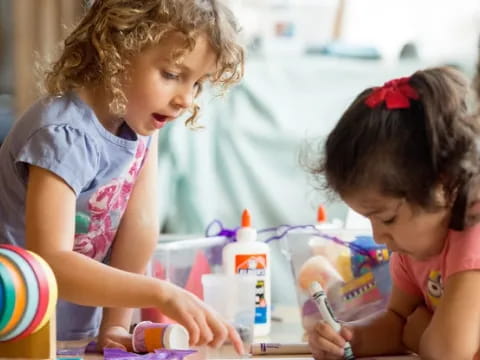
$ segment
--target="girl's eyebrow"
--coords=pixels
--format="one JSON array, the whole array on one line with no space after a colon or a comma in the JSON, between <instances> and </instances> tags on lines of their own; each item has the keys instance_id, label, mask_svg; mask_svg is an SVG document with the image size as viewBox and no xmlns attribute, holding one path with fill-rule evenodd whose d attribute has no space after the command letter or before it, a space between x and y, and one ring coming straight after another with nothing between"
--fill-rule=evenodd
<instances>
[{"instance_id":1,"label":"girl's eyebrow","mask_svg":"<svg viewBox=\"0 0 480 360\"><path fill-rule=\"evenodd\" d=\"M191 68L183 64L173 64L184 72L189 73L193 72ZM212 73L208 73L204 75L203 74L202 78L208 78L213 76L213 74Z\"/></svg>"},{"instance_id":2,"label":"girl's eyebrow","mask_svg":"<svg viewBox=\"0 0 480 360\"><path fill-rule=\"evenodd\" d=\"M376 209L364 214L363 216L368 217L381 213L385 211L385 208L378 208L380 209Z\"/></svg>"},{"instance_id":3,"label":"girl's eyebrow","mask_svg":"<svg viewBox=\"0 0 480 360\"><path fill-rule=\"evenodd\" d=\"M373 216L371 215L376 215L385 211L387 210L389 210L384 207L383 207L371 211L363 215L366 217ZM403 198L401 199L400 199L394 209L394 212L397 213L400 207L403 202Z\"/></svg>"}]
</instances>

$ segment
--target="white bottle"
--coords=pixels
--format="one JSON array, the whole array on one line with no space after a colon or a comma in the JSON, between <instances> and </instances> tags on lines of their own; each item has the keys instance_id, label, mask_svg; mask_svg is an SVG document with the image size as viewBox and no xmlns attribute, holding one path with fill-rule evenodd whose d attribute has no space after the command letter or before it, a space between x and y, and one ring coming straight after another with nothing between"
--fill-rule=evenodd
<instances>
[{"instance_id":1,"label":"white bottle","mask_svg":"<svg viewBox=\"0 0 480 360\"><path fill-rule=\"evenodd\" d=\"M241 228L237 230L236 241L226 245L223 250L223 262L224 270L227 275L239 274L252 275L257 276L256 289L256 304L255 315L254 336L264 336L269 334L271 325L271 292L270 269L270 250L268 244L261 242L257 242L257 233L255 229L251 227L250 215L247 209L242 214L242 219Z\"/></svg>"}]
</instances>

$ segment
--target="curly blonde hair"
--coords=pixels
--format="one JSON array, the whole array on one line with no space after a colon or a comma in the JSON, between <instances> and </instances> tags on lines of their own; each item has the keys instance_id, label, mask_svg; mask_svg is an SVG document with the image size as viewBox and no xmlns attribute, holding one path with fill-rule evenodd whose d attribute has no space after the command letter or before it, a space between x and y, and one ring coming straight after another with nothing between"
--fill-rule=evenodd
<instances>
[{"instance_id":1,"label":"curly blonde hair","mask_svg":"<svg viewBox=\"0 0 480 360\"><path fill-rule=\"evenodd\" d=\"M474 89L475 89L478 102L480 102L480 38L479 41L478 47L479 49L478 53L479 55L478 56L476 68L476 73L473 82ZM478 110L480 111L480 103L478 106Z\"/></svg>"},{"instance_id":2,"label":"curly blonde hair","mask_svg":"<svg viewBox=\"0 0 480 360\"><path fill-rule=\"evenodd\" d=\"M45 86L48 94L56 96L61 95L70 90L84 86L103 85L112 98L109 107L111 112L120 115L125 113L127 100L120 83L130 58L149 46L157 44L167 36L176 33L183 35L184 43L179 45L178 51L173 55L175 59L180 59L185 54L194 49L198 34L206 34L212 47L217 55L217 70L212 79L212 84L221 86L225 90L231 85L242 79L244 71L244 50L239 41L239 29L233 14L227 7L218 0L96 0L79 24L65 40L62 54L46 74ZM191 110L192 115L185 121L188 126L194 126L199 112L199 104L193 103Z\"/></svg>"}]
</instances>

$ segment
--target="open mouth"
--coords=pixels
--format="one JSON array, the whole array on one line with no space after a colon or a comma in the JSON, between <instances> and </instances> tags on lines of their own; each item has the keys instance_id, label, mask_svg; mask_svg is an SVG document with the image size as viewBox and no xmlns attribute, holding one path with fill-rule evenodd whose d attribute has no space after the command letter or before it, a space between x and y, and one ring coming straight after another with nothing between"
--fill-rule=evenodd
<instances>
[{"instance_id":1,"label":"open mouth","mask_svg":"<svg viewBox=\"0 0 480 360\"><path fill-rule=\"evenodd\" d=\"M167 122L169 120L168 116L162 115L158 113L153 113L152 116L154 120L154 124L155 128L159 129L163 127Z\"/></svg>"},{"instance_id":2,"label":"open mouth","mask_svg":"<svg viewBox=\"0 0 480 360\"><path fill-rule=\"evenodd\" d=\"M162 115L157 113L153 113L153 115L154 119L158 122L163 123L167 121L167 116Z\"/></svg>"}]
</instances>

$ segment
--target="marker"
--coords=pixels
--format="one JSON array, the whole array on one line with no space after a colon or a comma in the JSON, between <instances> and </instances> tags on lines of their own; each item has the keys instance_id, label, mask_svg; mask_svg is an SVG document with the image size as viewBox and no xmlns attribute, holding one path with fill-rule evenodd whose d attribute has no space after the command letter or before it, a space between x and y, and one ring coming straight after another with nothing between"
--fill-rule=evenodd
<instances>
[{"instance_id":1,"label":"marker","mask_svg":"<svg viewBox=\"0 0 480 360\"><path fill-rule=\"evenodd\" d=\"M282 355L305 354L312 354L312 351L307 343L253 343L251 346L251 355L257 355L278 354Z\"/></svg>"},{"instance_id":2,"label":"marker","mask_svg":"<svg viewBox=\"0 0 480 360\"><path fill-rule=\"evenodd\" d=\"M322 317L337 333L341 330L341 325L336 318L328 302L325 292L319 282L313 281L310 285L310 293L313 300L317 306ZM344 360L355 360L355 355L354 357L353 351L349 342L346 342L344 348Z\"/></svg>"}]
</instances>

